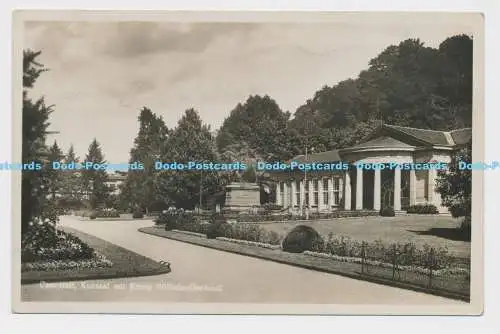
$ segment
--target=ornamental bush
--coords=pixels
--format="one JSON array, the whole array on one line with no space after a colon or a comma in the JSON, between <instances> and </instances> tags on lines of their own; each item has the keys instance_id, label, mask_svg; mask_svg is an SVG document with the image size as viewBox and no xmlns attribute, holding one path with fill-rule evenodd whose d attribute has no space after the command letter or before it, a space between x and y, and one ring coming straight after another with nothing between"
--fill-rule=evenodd
<instances>
[{"instance_id":1,"label":"ornamental bush","mask_svg":"<svg viewBox=\"0 0 500 334\"><path fill-rule=\"evenodd\" d=\"M322 238L317 231L313 228L309 226L303 225L299 225L292 229L283 241L282 246L283 250L287 252L297 253L301 253L305 251L318 251L324 249L324 242Z\"/></svg>"},{"instance_id":2,"label":"ornamental bush","mask_svg":"<svg viewBox=\"0 0 500 334\"><path fill-rule=\"evenodd\" d=\"M395 212L393 208L391 207L385 207L380 210L380 216L389 217L393 217L395 216Z\"/></svg>"},{"instance_id":3,"label":"ornamental bush","mask_svg":"<svg viewBox=\"0 0 500 334\"><path fill-rule=\"evenodd\" d=\"M471 240L471 217L469 216L465 216L461 222L460 231L464 237L465 236L468 239L466 240Z\"/></svg>"},{"instance_id":4,"label":"ornamental bush","mask_svg":"<svg viewBox=\"0 0 500 334\"><path fill-rule=\"evenodd\" d=\"M277 232L273 231L269 231L257 224L234 223L236 224L231 224L229 229L225 230L226 234L224 237L235 239L274 245L279 245L281 240L280 236Z\"/></svg>"},{"instance_id":5,"label":"ornamental bush","mask_svg":"<svg viewBox=\"0 0 500 334\"><path fill-rule=\"evenodd\" d=\"M220 213L215 213L210 217L210 222L207 227L207 233L206 231L207 238L212 239L219 237L223 237L231 233L228 232L231 228L230 224L228 223L227 222L226 218Z\"/></svg>"},{"instance_id":6,"label":"ornamental bush","mask_svg":"<svg viewBox=\"0 0 500 334\"><path fill-rule=\"evenodd\" d=\"M278 211L283 209L283 207L274 203L266 203L261 206L267 211Z\"/></svg>"},{"instance_id":7,"label":"ornamental bush","mask_svg":"<svg viewBox=\"0 0 500 334\"><path fill-rule=\"evenodd\" d=\"M438 214L439 212L436 206L431 204L418 204L416 205L408 206L407 213L420 214Z\"/></svg>"},{"instance_id":8,"label":"ornamental bush","mask_svg":"<svg viewBox=\"0 0 500 334\"><path fill-rule=\"evenodd\" d=\"M144 217L144 213L142 209L143 208L138 207L136 208L135 208L132 215L133 219L140 219Z\"/></svg>"},{"instance_id":9,"label":"ornamental bush","mask_svg":"<svg viewBox=\"0 0 500 334\"><path fill-rule=\"evenodd\" d=\"M120 217L119 211L113 208L104 208L96 211L96 216L100 218L116 218Z\"/></svg>"}]
</instances>

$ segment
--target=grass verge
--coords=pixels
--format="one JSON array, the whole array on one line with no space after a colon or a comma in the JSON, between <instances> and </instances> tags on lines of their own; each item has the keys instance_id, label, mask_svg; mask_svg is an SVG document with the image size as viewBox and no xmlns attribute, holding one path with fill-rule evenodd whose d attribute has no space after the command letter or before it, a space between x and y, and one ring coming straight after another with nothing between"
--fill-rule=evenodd
<instances>
[{"instance_id":1,"label":"grass verge","mask_svg":"<svg viewBox=\"0 0 500 334\"><path fill-rule=\"evenodd\" d=\"M83 268L75 268L67 270L54 271L52 270L34 270L21 273L21 284L37 283L43 281L50 282L80 280L99 279L119 278L156 275L168 273L171 271L169 266L162 264L151 259L101 239L73 229L64 227L64 231L76 236L100 253L113 264L109 267Z\"/></svg>"},{"instance_id":2,"label":"grass verge","mask_svg":"<svg viewBox=\"0 0 500 334\"><path fill-rule=\"evenodd\" d=\"M284 252L279 249L271 249L263 248L226 241L214 239L208 239L177 232L164 230L161 226L153 226L138 229L140 232L200 246L241 255L248 256L294 266L312 270L319 271L371 282L415 291L468 302L470 301L470 294L466 293L455 292L438 289L430 289L414 284L387 279L383 277L378 277L362 274L360 265L356 263L342 262L326 258L316 257L301 253L292 253Z\"/></svg>"}]
</instances>

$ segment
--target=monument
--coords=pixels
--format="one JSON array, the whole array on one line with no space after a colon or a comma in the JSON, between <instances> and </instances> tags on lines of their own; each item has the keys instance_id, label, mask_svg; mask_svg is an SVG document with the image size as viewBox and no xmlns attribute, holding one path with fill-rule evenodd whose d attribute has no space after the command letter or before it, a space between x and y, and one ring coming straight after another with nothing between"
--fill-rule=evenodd
<instances>
[{"instance_id":1,"label":"monument","mask_svg":"<svg viewBox=\"0 0 500 334\"><path fill-rule=\"evenodd\" d=\"M224 207L224 211L249 211L257 206L260 206L260 186L254 183L240 182L234 182L226 186L226 198Z\"/></svg>"}]
</instances>

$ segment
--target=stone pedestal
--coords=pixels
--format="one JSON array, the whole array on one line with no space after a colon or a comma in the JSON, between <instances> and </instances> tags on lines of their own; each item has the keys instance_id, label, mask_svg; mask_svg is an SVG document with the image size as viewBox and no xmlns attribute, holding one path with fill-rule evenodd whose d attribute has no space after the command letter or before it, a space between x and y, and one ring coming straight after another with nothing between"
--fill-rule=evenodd
<instances>
[{"instance_id":1,"label":"stone pedestal","mask_svg":"<svg viewBox=\"0 0 500 334\"><path fill-rule=\"evenodd\" d=\"M224 210L235 211L247 211L256 206L260 206L260 189L259 185L252 183L235 182L230 184L226 187L226 199L224 207Z\"/></svg>"}]
</instances>

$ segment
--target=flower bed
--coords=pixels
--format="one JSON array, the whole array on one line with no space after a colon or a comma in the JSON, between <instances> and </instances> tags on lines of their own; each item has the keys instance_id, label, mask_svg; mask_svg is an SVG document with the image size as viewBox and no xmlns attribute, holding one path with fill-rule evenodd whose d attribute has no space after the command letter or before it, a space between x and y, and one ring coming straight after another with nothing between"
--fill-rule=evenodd
<instances>
[{"instance_id":1,"label":"flower bed","mask_svg":"<svg viewBox=\"0 0 500 334\"><path fill-rule=\"evenodd\" d=\"M96 253L94 258L77 261L75 260L65 260L45 261L29 262L21 264L21 271L25 272L34 271L55 271L77 269L104 268L109 268L114 264L101 254Z\"/></svg>"},{"instance_id":2,"label":"flower bed","mask_svg":"<svg viewBox=\"0 0 500 334\"><path fill-rule=\"evenodd\" d=\"M310 251L305 251L304 254L317 257L326 258L341 262L357 263L361 264L364 260L360 257L337 256L339 255ZM444 269L433 270L432 275L435 276L456 276L469 275L470 273L468 269L462 268L442 268ZM419 273L427 275L429 274L429 269L423 267L403 265L398 265L397 268L402 271L410 271ZM394 268L393 264L375 260L366 259L365 263L370 265L382 267L387 268Z\"/></svg>"},{"instance_id":3,"label":"flower bed","mask_svg":"<svg viewBox=\"0 0 500 334\"><path fill-rule=\"evenodd\" d=\"M267 222L274 221L278 222L287 221L295 221L306 220L306 216L304 215L280 214L276 215L270 214L250 215L246 214L240 214L238 215L228 215L227 218L230 219L234 219L239 222ZM380 214L376 211L339 211L341 210L328 213L311 213L308 220L329 219L341 218L356 217L377 216Z\"/></svg>"},{"instance_id":4,"label":"flower bed","mask_svg":"<svg viewBox=\"0 0 500 334\"><path fill-rule=\"evenodd\" d=\"M270 249L279 249L282 247L279 245L275 245L267 243L259 242L248 241L248 240L235 239L224 237L216 237L217 240L226 241L244 245L252 246Z\"/></svg>"},{"instance_id":5,"label":"flower bed","mask_svg":"<svg viewBox=\"0 0 500 334\"><path fill-rule=\"evenodd\" d=\"M55 228L55 223L47 219L44 221L40 220L30 223L30 231L23 236L21 243L21 259L23 263L29 262L46 261L71 260L77 261L80 260L90 260L95 258L95 251L90 247L78 238L72 235L59 230Z\"/></svg>"}]
</instances>

